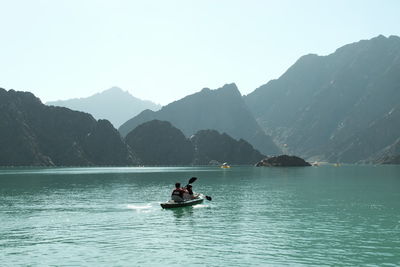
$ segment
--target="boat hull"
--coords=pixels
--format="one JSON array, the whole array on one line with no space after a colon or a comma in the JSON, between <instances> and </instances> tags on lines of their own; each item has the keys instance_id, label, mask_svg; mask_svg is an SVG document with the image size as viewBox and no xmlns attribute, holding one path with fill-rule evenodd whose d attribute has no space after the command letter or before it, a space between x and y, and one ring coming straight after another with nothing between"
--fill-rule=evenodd
<instances>
[{"instance_id":1,"label":"boat hull","mask_svg":"<svg viewBox=\"0 0 400 267\"><path fill-rule=\"evenodd\" d=\"M176 208L183 207L191 206L202 203L204 200L203 196L192 200L188 200L183 202L176 202L172 200L170 200L164 203L160 203L161 207L164 209Z\"/></svg>"}]
</instances>

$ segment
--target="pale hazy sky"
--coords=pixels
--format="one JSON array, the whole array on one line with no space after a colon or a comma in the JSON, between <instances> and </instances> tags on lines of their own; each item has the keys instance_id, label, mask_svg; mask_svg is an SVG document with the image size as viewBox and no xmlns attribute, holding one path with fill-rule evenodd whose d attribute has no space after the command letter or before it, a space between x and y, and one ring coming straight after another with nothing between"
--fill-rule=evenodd
<instances>
[{"instance_id":1,"label":"pale hazy sky","mask_svg":"<svg viewBox=\"0 0 400 267\"><path fill-rule=\"evenodd\" d=\"M300 56L310 53L325 55L332 53L340 46L379 35L400 35L400 0L285 0L269 1L243 0L239 1L229 0L156 0L111 0L107 1L93 0L0 0L0 34L1 38L0 61L0 87L32 92L44 102L54 100L88 96L114 86L120 87L137 97L165 104L196 92L204 87L217 88L226 83L236 82L242 94L247 94L263 84L282 75Z\"/></svg>"}]
</instances>

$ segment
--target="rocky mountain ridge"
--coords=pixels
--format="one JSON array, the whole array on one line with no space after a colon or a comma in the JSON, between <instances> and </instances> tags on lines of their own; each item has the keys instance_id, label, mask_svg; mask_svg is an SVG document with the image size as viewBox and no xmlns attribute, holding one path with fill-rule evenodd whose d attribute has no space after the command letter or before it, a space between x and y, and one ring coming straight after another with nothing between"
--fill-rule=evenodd
<instances>
[{"instance_id":1,"label":"rocky mountain ridge","mask_svg":"<svg viewBox=\"0 0 400 267\"><path fill-rule=\"evenodd\" d=\"M254 118L249 109L244 102L240 93L235 84L228 84L216 90L205 88L199 92L185 97L170 104L155 112L148 110L144 111L135 117L129 120L118 129L124 137L133 129L144 122L156 119L170 122L184 133L187 138L200 130L207 129L211 129L226 133L236 139L242 138L248 142L262 153L270 155L279 154L280 151L268 135L263 131Z\"/></svg>"},{"instance_id":2,"label":"rocky mountain ridge","mask_svg":"<svg viewBox=\"0 0 400 267\"><path fill-rule=\"evenodd\" d=\"M200 130L187 139L183 133L169 122L157 120L151 120L138 126L126 136L126 141L140 159L140 164L147 165L206 165L227 162L231 164L248 165L252 165L266 157L256 150L247 142L241 139L237 140L224 133L220 133L214 130Z\"/></svg>"},{"instance_id":3,"label":"rocky mountain ridge","mask_svg":"<svg viewBox=\"0 0 400 267\"><path fill-rule=\"evenodd\" d=\"M317 160L352 163L361 162L372 162L393 150L386 149L396 143L400 136L400 115L399 111L400 95L400 38L395 36L386 37L379 36L370 40L365 40L344 46L327 56L307 55L302 57L279 78L259 87L255 91L244 97L245 101L262 127L286 152Z\"/></svg>"},{"instance_id":4,"label":"rocky mountain ridge","mask_svg":"<svg viewBox=\"0 0 400 267\"><path fill-rule=\"evenodd\" d=\"M60 107L46 106L30 92L19 92L12 90L7 91L0 88L0 166L63 166L128 165L135 164L136 160L131 151L126 145L115 128L106 120L97 121L89 114Z\"/></svg>"}]
</instances>

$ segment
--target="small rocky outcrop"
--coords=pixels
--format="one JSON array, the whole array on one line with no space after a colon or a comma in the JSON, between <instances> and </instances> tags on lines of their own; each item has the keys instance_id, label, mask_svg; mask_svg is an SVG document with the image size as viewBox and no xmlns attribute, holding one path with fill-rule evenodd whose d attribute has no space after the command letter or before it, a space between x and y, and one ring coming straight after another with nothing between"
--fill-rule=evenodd
<instances>
[{"instance_id":1,"label":"small rocky outcrop","mask_svg":"<svg viewBox=\"0 0 400 267\"><path fill-rule=\"evenodd\" d=\"M295 156L284 155L280 155L280 156L269 157L262 160L255 165L257 167L290 167L307 166L311 166L311 164L310 164L303 159Z\"/></svg>"}]
</instances>

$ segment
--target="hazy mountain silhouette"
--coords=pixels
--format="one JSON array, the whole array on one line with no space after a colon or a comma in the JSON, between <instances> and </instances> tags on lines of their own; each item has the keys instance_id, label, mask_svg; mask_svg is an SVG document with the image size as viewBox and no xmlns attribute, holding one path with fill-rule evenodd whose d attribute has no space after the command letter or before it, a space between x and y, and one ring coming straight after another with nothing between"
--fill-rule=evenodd
<instances>
[{"instance_id":1,"label":"hazy mountain silhouette","mask_svg":"<svg viewBox=\"0 0 400 267\"><path fill-rule=\"evenodd\" d=\"M113 87L109 89L86 98L79 98L47 102L46 104L50 105L66 107L71 109L86 112L92 114L97 119L108 119L116 128L129 119L138 114L142 111L148 109L153 110L157 110L161 108L161 106L153 103L154 102L139 99L133 96L128 92L117 87Z\"/></svg>"},{"instance_id":2,"label":"hazy mountain silhouette","mask_svg":"<svg viewBox=\"0 0 400 267\"><path fill-rule=\"evenodd\" d=\"M243 98L262 127L273 137L275 141L290 152L305 157L313 157L324 160L346 162L354 162L375 160L384 157L393 157L395 144L400 140L400 38L395 36L385 37L378 37L343 46L328 56L307 55L302 57L278 79L269 82Z\"/></svg>"},{"instance_id":3,"label":"hazy mountain silhouette","mask_svg":"<svg viewBox=\"0 0 400 267\"><path fill-rule=\"evenodd\" d=\"M226 133L236 139L242 138L250 143L257 149L263 153L268 155L281 153L280 151L269 136L266 135L255 119L243 100L241 95L235 84L228 84L216 90L212 90L205 88L199 92L188 96L172 103L155 112L146 110L122 125L119 130L123 136L126 136L132 129L145 122L155 119L168 121L183 132L188 138L199 130L212 129Z\"/></svg>"},{"instance_id":4,"label":"hazy mountain silhouette","mask_svg":"<svg viewBox=\"0 0 400 267\"><path fill-rule=\"evenodd\" d=\"M188 138L178 129L166 121L152 120L139 125L126 136L126 142L135 152L140 160L140 164L151 165L207 165L211 162L228 162L231 164L254 164L263 158L266 157L256 150L247 142L243 140L236 140L226 134L221 134L214 130L201 130Z\"/></svg>"},{"instance_id":5,"label":"hazy mountain silhouette","mask_svg":"<svg viewBox=\"0 0 400 267\"><path fill-rule=\"evenodd\" d=\"M119 132L106 120L97 121L89 114L61 107L47 106L32 94L28 92L17 92L13 90L6 91L0 88L0 166L30 166L34 165L47 166L77 166L100 165L126 165L136 163L128 147L121 138Z\"/></svg>"},{"instance_id":6,"label":"hazy mountain silhouette","mask_svg":"<svg viewBox=\"0 0 400 267\"><path fill-rule=\"evenodd\" d=\"M195 148L194 159L193 161L195 165L204 165L209 164L214 161L221 163L226 162L230 164L246 164L253 165L265 157L259 151L254 149L248 142L242 139L236 140L225 133L220 134L220 133L214 130L200 130L191 137L190 140Z\"/></svg>"},{"instance_id":7,"label":"hazy mountain silhouette","mask_svg":"<svg viewBox=\"0 0 400 267\"><path fill-rule=\"evenodd\" d=\"M126 142L135 152L140 159L140 164L153 165L188 165L192 163L194 150L191 143L180 130L172 126L171 123L165 121L153 120L140 125L130 132L126 137Z\"/></svg>"}]
</instances>

